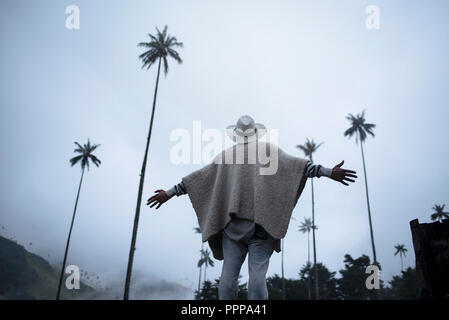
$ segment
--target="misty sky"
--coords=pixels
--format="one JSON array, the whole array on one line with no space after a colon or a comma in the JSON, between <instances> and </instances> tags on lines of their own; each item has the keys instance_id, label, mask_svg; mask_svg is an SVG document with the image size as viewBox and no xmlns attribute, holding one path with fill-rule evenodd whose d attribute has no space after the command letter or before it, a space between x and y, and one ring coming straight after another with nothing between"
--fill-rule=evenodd
<instances>
[{"instance_id":1,"label":"misty sky","mask_svg":"<svg viewBox=\"0 0 449 320\"><path fill-rule=\"evenodd\" d=\"M1 211L0 222L19 243L54 262L62 260L81 170L69 164L75 141L101 144L95 153L102 161L100 168L93 168L85 175L69 253L69 263L100 274L103 279L123 284L125 276L139 179L150 115L157 69L142 70L138 55L144 51L136 43L149 40L147 34L168 24L168 32L185 44L179 52L184 62L181 66L171 59L168 77L161 77L144 191L144 202L158 188L167 189L204 164L176 165L170 162L171 132L179 127L192 131L193 121L200 120L203 130L210 128L222 130L247 113L270 129L279 129L279 146L292 155L303 156L295 146L309 137L324 143L315 155L315 162L330 167L345 159L345 167L358 171L359 180L349 188L325 178L315 179L317 258L333 271L343 269L343 254L372 256L360 148L342 134L349 124L344 116L366 110L366 121L376 124L375 138L367 138L365 151L375 240L378 258L383 267L382 279L388 280L400 271L400 257L394 257L394 244L405 244L409 251L404 265L415 266L409 221L416 218L429 223L433 205L448 202L448 107L449 1L372 0L310 1L45 1L2 0L0 4L0 124L2 149L0 191ZM134 270L150 279L176 282L193 289L197 287L200 236L192 231L198 223L188 196L170 199L158 212L142 205ZM285 277L297 278L299 269L307 261L307 236L296 231L301 220L311 215L311 195L309 182L296 207L285 241ZM65 27L66 5L77 4L80 9L80 30L69 30ZM368 30L365 25L367 5L377 5L380 9L380 30ZM280 274L281 254L274 252L267 275ZM208 279L218 278L223 263L216 261L215 267L207 270ZM242 267L243 281L247 280L247 262Z\"/></svg>"}]
</instances>

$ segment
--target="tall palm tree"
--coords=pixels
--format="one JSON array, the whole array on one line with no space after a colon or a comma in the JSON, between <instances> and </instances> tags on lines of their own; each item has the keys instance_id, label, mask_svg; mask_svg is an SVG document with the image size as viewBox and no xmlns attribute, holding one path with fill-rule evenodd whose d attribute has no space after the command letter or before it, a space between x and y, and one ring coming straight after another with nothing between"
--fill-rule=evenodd
<instances>
[{"instance_id":1,"label":"tall palm tree","mask_svg":"<svg viewBox=\"0 0 449 320\"><path fill-rule=\"evenodd\" d=\"M314 228L312 224L312 222L310 218L304 218L304 221L302 222L301 223L298 230L299 231L303 233L307 233L308 237L308 262L310 262L310 231ZM316 226L315 228L317 228Z\"/></svg>"},{"instance_id":2,"label":"tall palm tree","mask_svg":"<svg viewBox=\"0 0 449 320\"><path fill-rule=\"evenodd\" d=\"M394 247L396 249L395 256L398 254L400 255L401 263L401 271L403 271L403 258L402 256L406 257L406 252L408 251L403 244L399 244Z\"/></svg>"},{"instance_id":3,"label":"tall palm tree","mask_svg":"<svg viewBox=\"0 0 449 320\"><path fill-rule=\"evenodd\" d=\"M210 251L207 249L203 250L202 251L202 257L198 262L198 267L202 267L203 263L205 268L204 271L204 281L206 281L206 274L207 266L211 266L212 267L214 266L214 262L210 257Z\"/></svg>"},{"instance_id":4,"label":"tall palm tree","mask_svg":"<svg viewBox=\"0 0 449 320\"><path fill-rule=\"evenodd\" d=\"M449 214L448 212L444 212L445 204L441 205L440 205L434 204L436 205L432 208L435 212L431 215L431 220L434 221L438 221L440 222L445 219L449 219Z\"/></svg>"},{"instance_id":5,"label":"tall palm tree","mask_svg":"<svg viewBox=\"0 0 449 320\"><path fill-rule=\"evenodd\" d=\"M314 263L315 285L316 299L319 300L318 272L317 268L316 253L315 226L315 221L314 198L314 190L313 179L311 179L312 201L312 229L313 247ZM313 161L313 155L317 150L323 143L317 144L312 140L307 139L304 145L297 145L297 149L298 148L303 151L306 157Z\"/></svg>"},{"instance_id":6,"label":"tall palm tree","mask_svg":"<svg viewBox=\"0 0 449 320\"><path fill-rule=\"evenodd\" d=\"M201 277L202 265L202 263L199 267L199 275L198 288L198 292L200 292ZM203 257L203 253L204 243L205 242L201 241L201 247L200 254L201 252L200 260L200 262ZM199 227L194 227L195 233L201 234L201 231Z\"/></svg>"},{"instance_id":7,"label":"tall palm tree","mask_svg":"<svg viewBox=\"0 0 449 320\"><path fill-rule=\"evenodd\" d=\"M375 245L373 232L371 211L370 208L368 187L366 169L364 154L363 144L369 134L374 137L375 136L372 130L375 128L376 124L366 123L365 120L365 111L362 111L361 115L359 114L356 116L350 114L345 118L350 121L350 127L344 132L344 136L351 138L355 134L356 145L360 139L360 143L363 165L364 173L367 204L369 222L371 241L373 254L373 258L374 264L379 266L376 255Z\"/></svg>"},{"instance_id":8,"label":"tall palm tree","mask_svg":"<svg viewBox=\"0 0 449 320\"><path fill-rule=\"evenodd\" d=\"M168 72L168 66L167 57L171 57L179 63L183 63L177 51L174 50L175 47L183 47L182 43L177 41L177 39L167 34L167 27L166 25L161 33L156 27L157 35L148 34L150 38L150 42L142 42L137 45L149 49L139 56L143 63L142 68L146 68L149 69L154 63L158 62L158 69L153 101L152 111L143 162L141 170L136 208L128 264L125 284L124 299L128 300L134 254L137 234L140 211L146 166L151 135L155 111L156 100L160 73L161 62L164 61L164 71L166 76Z\"/></svg>"},{"instance_id":9,"label":"tall palm tree","mask_svg":"<svg viewBox=\"0 0 449 320\"><path fill-rule=\"evenodd\" d=\"M101 162L96 156L92 154L95 149L101 145L91 145L88 138L88 143L81 146L78 142L74 142L77 147L73 152L80 154L70 159L71 167L80 162L81 166L81 176L80 180L77 194L73 213L70 227L63 260L62 267L59 279L56 300L60 299L61 286L62 284L65 268L71 235L74 223L75 216L84 174L85 168L89 169L89 162L92 162L98 167Z\"/></svg>"},{"instance_id":10,"label":"tall palm tree","mask_svg":"<svg viewBox=\"0 0 449 320\"><path fill-rule=\"evenodd\" d=\"M200 252L200 258L198 262L199 272L198 289L198 293L200 292L201 288L201 281L202 269L202 265L203 263L201 262L203 258L203 249L201 249Z\"/></svg>"},{"instance_id":11,"label":"tall palm tree","mask_svg":"<svg viewBox=\"0 0 449 320\"><path fill-rule=\"evenodd\" d=\"M307 265L309 266L311 265L310 260L310 232L313 228L317 229L317 226L313 226L312 222L310 218L304 218L304 219L303 223L302 221L299 227L299 231L303 233L307 233L308 237L308 260ZM311 299L311 288L310 277L309 275L308 292L308 297L310 301Z\"/></svg>"}]
</instances>

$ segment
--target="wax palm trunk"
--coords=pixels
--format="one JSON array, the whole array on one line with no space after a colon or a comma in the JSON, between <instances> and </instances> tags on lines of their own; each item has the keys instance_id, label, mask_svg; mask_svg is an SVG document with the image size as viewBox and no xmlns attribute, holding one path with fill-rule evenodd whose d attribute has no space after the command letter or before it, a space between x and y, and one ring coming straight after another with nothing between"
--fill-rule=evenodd
<instances>
[{"instance_id":1,"label":"wax palm trunk","mask_svg":"<svg viewBox=\"0 0 449 320\"><path fill-rule=\"evenodd\" d=\"M199 276L198 289L198 293L200 292L201 286L201 279L202 265L198 268L200 269L199 272ZM203 252L202 254L203 250L204 244L202 241L201 250L201 257L200 259L204 258L203 257Z\"/></svg>"},{"instance_id":2,"label":"wax palm trunk","mask_svg":"<svg viewBox=\"0 0 449 320\"><path fill-rule=\"evenodd\" d=\"M281 263L282 287L282 299L285 300L286 298L285 280L284 273L284 239L281 240L282 245L281 252Z\"/></svg>"},{"instance_id":3,"label":"wax palm trunk","mask_svg":"<svg viewBox=\"0 0 449 320\"><path fill-rule=\"evenodd\" d=\"M308 299L311 300L311 282L310 271L311 273L310 267L311 263L310 265L310 231L308 231L308 264L309 268L308 281Z\"/></svg>"},{"instance_id":4,"label":"wax palm trunk","mask_svg":"<svg viewBox=\"0 0 449 320\"><path fill-rule=\"evenodd\" d=\"M373 254L373 264L379 266L377 260L375 247L373 231L371 214L370 207L369 196L367 178L365 161L364 156L363 145L363 141L360 141L362 157L363 167L364 171L365 185L367 204L369 222L370 232L371 241ZM381 292L378 290L376 290L376 296L375 294L376 299L381 299Z\"/></svg>"},{"instance_id":5,"label":"wax palm trunk","mask_svg":"<svg viewBox=\"0 0 449 320\"><path fill-rule=\"evenodd\" d=\"M199 275L198 290L198 294L200 293L201 287L201 277L202 269L203 268L199 267Z\"/></svg>"},{"instance_id":6,"label":"wax palm trunk","mask_svg":"<svg viewBox=\"0 0 449 320\"><path fill-rule=\"evenodd\" d=\"M161 63L162 58L159 58L158 70L153 100L153 104L151 117L148 136L147 139L145 151L144 158L141 170L137 201L134 223L133 230L132 239L130 248L128 264L125 285L124 296L124 300L129 300L129 295L130 285L134 255L140 212L144 182L146 166L147 164L148 152L152 130L153 123L155 111L157 93L160 73Z\"/></svg>"},{"instance_id":7,"label":"wax palm trunk","mask_svg":"<svg viewBox=\"0 0 449 320\"><path fill-rule=\"evenodd\" d=\"M367 179L366 168L365 163L363 146L363 142L361 140L361 144L360 142L362 156L363 166L364 171L365 183L366 194L367 204L370 232L371 240L373 255L373 260L375 265L378 265L375 248L373 231L371 214L370 207L369 196Z\"/></svg>"},{"instance_id":8,"label":"wax palm trunk","mask_svg":"<svg viewBox=\"0 0 449 320\"><path fill-rule=\"evenodd\" d=\"M315 284L316 300L319 300L319 293L318 278L318 274L316 256L316 248L315 233L315 229L314 208L314 192L313 179L311 179L312 197L312 226L313 246L313 250L314 266Z\"/></svg>"},{"instance_id":9,"label":"wax palm trunk","mask_svg":"<svg viewBox=\"0 0 449 320\"><path fill-rule=\"evenodd\" d=\"M61 288L64 275L65 268L68 252L71 236L72 231L74 223L76 212L78 202L82 183L84 172L84 168L82 168L82 172L79 184L79 186L76 198L73 215L72 214L72 219L70 227L67 241L65 251L62 267L59 279L57 293L56 300L60 299Z\"/></svg>"}]
</instances>

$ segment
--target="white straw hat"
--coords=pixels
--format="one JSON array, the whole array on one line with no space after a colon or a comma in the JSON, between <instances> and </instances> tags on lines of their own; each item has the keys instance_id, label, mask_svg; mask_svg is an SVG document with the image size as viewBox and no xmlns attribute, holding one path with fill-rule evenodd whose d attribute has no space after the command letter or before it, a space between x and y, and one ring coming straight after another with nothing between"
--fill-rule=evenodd
<instances>
[{"instance_id":1,"label":"white straw hat","mask_svg":"<svg viewBox=\"0 0 449 320\"><path fill-rule=\"evenodd\" d=\"M267 129L263 124L259 123L255 123L254 119L248 115L243 115L237 121L236 125L231 125L226 128L226 132L231 139L236 142L244 142L246 137L248 142L253 141L257 139L262 137L266 133Z\"/></svg>"}]
</instances>

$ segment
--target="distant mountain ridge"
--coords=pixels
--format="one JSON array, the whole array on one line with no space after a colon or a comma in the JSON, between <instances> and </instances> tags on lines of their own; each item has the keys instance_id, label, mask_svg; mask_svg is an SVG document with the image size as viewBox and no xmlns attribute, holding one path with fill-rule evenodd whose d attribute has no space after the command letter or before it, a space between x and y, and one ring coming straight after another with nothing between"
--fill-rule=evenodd
<instances>
[{"instance_id":1,"label":"distant mountain ridge","mask_svg":"<svg viewBox=\"0 0 449 320\"><path fill-rule=\"evenodd\" d=\"M31 300L51 300L55 299L59 277L59 271L43 258L26 250L23 246L15 242L0 236L0 299ZM62 291L62 299L89 299L94 298L97 294L95 289L82 282L79 290L68 290L64 287Z\"/></svg>"}]
</instances>

